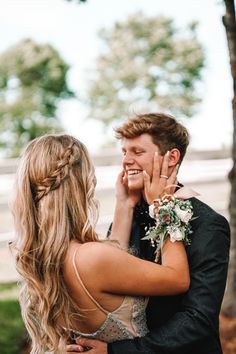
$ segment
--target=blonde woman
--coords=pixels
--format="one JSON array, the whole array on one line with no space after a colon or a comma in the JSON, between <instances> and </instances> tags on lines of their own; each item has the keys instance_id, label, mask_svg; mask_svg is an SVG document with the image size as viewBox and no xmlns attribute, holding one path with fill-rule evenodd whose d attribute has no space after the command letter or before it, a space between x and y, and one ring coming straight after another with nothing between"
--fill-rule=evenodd
<instances>
[{"instance_id":1,"label":"blonde woman","mask_svg":"<svg viewBox=\"0 0 236 354\"><path fill-rule=\"evenodd\" d=\"M162 250L162 265L140 259L123 250L128 244L134 207L140 195L127 191L125 177L121 172L117 182L116 205L111 240L121 240L118 248L116 242L100 242L95 231L98 209L94 194L96 182L94 169L85 146L78 140L68 135L46 135L32 141L27 147L21 159L17 175L16 194L13 210L16 230L16 239L13 245L16 253L16 267L22 278L20 298L23 319L32 341L31 354L40 354L48 351L61 354L65 349L60 338L68 339L68 331L73 330L74 337L84 336L110 342L144 335L148 332L145 320L145 309L148 295L171 295L187 291L189 284L189 274L187 258L182 242L171 243L168 239ZM154 200L153 185L146 183L145 195ZM155 195L160 195L166 186L167 180L159 186L155 186ZM165 156L161 173L165 174L164 169L168 156ZM176 176L176 171L169 180L173 182ZM158 164L156 156L154 164Z\"/></svg>"}]
</instances>

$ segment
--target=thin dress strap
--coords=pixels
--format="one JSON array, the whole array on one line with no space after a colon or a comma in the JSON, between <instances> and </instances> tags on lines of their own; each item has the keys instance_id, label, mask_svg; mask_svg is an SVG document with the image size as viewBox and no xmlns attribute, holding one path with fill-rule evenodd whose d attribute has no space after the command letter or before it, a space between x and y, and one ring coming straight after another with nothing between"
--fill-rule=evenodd
<instances>
[{"instance_id":1,"label":"thin dress strap","mask_svg":"<svg viewBox=\"0 0 236 354\"><path fill-rule=\"evenodd\" d=\"M78 270L76 266L75 259L78 249L79 248L77 248L74 253L72 261L75 272L78 279L83 289L87 295L91 300L101 311L107 315L109 312L102 307L94 298L90 293L84 284L79 274Z\"/></svg>"}]
</instances>

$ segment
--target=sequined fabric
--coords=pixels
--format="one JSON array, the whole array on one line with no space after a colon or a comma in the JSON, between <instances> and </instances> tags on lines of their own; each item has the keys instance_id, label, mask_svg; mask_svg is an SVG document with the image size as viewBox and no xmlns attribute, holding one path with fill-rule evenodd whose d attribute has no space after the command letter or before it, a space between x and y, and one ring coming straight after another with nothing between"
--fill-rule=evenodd
<instances>
[{"instance_id":1,"label":"sequined fabric","mask_svg":"<svg viewBox=\"0 0 236 354\"><path fill-rule=\"evenodd\" d=\"M136 337L144 336L148 331L146 321L145 311L147 304L148 299L143 297L131 297L127 296L124 300L120 307L116 310L112 312L108 313L106 319L99 329L95 332L91 333L83 333L76 330L72 330L72 335L74 338L79 337L85 337L89 338L98 339L110 343L116 341L127 339L132 339Z\"/></svg>"},{"instance_id":2,"label":"sequined fabric","mask_svg":"<svg viewBox=\"0 0 236 354\"><path fill-rule=\"evenodd\" d=\"M133 308L132 315L132 325L136 333L138 333L137 337L138 336L142 336L146 335L148 331L147 327L146 318L146 314L145 310L148 302L148 298L142 297L136 297L138 298L134 298Z\"/></svg>"},{"instance_id":3,"label":"sequined fabric","mask_svg":"<svg viewBox=\"0 0 236 354\"><path fill-rule=\"evenodd\" d=\"M83 289L85 294L94 304L98 309L106 315L106 318L102 325L95 332L91 333L83 333L77 330L70 329L72 339L78 337L84 337L102 340L108 343L121 340L127 339L131 339L137 337L144 336L148 331L146 321L145 311L147 306L148 298L142 297L129 296L125 296L123 301L120 306L111 312L101 306L101 305L92 295L88 290L85 285L81 278L75 262L76 255L79 249L77 248L74 253L72 260L72 262L77 279Z\"/></svg>"}]
</instances>

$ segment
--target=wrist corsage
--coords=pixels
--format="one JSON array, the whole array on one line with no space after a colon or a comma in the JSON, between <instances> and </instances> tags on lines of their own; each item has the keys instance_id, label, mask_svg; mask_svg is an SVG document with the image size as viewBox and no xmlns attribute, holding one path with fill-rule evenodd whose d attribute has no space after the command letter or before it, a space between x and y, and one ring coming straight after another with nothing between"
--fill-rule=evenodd
<instances>
[{"instance_id":1,"label":"wrist corsage","mask_svg":"<svg viewBox=\"0 0 236 354\"><path fill-rule=\"evenodd\" d=\"M169 236L171 242L182 241L186 245L190 245L190 240L189 236L192 232L190 222L193 218L193 208L190 200L179 199L177 192L173 195L169 195L167 194L158 199L154 200L152 205L150 205L149 209L149 213L151 217L155 219L156 225L149 228L146 233L144 238L141 240L150 240L152 247L156 247L155 254L156 254L155 261L157 263L160 259L160 255L165 239ZM182 188L178 191L180 191L184 188Z\"/></svg>"}]
</instances>

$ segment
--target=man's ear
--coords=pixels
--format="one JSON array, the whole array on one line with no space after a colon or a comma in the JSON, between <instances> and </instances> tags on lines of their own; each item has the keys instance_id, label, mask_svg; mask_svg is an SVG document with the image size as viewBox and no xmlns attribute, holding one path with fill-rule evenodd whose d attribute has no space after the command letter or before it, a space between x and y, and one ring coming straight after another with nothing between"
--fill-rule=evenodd
<instances>
[{"instance_id":1,"label":"man's ear","mask_svg":"<svg viewBox=\"0 0 236 354\"><path fill-rule=\"evenodd\" d=\"M169 157L169 167L172 167L179 163L180 159L180 151L176 148L174 148L170 150Z\"/></svg>"}]
</instances>

